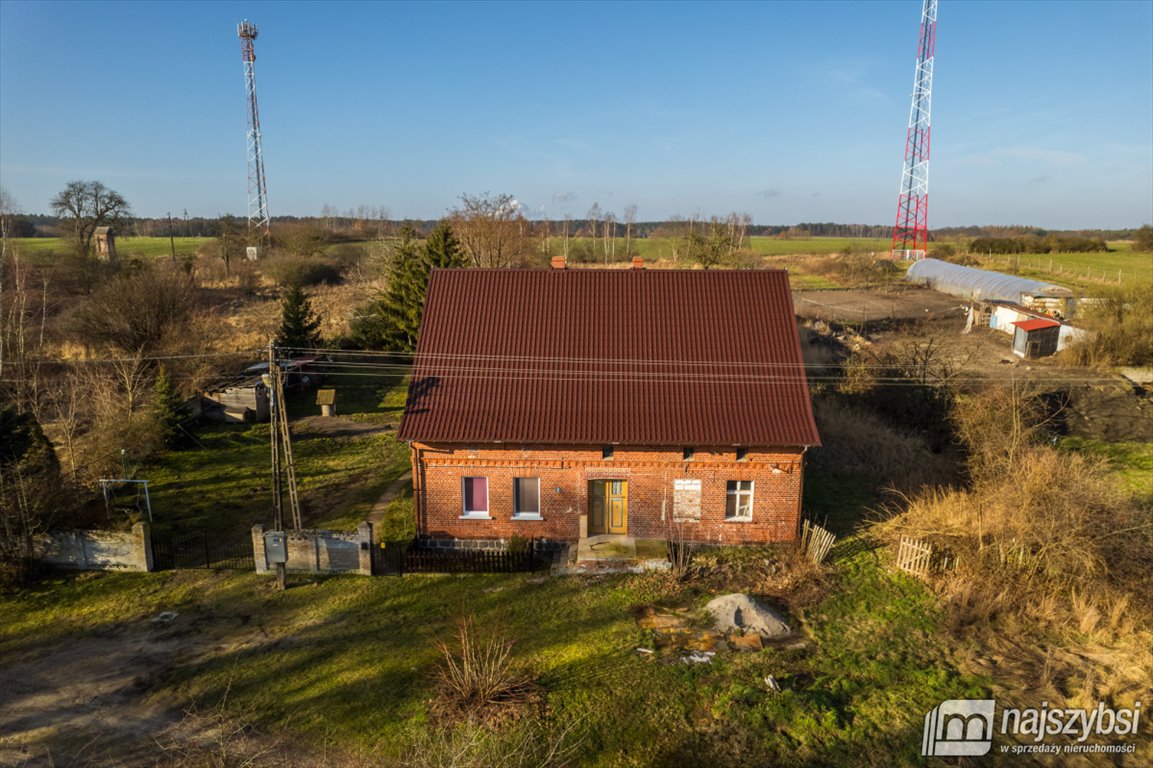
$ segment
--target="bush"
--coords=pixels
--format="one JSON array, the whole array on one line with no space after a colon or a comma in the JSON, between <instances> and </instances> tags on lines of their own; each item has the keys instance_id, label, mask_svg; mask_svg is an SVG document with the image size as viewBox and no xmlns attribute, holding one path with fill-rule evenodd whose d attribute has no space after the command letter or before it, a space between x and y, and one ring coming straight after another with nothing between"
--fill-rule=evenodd
<instances>
[{"instance_id":1,"label":"bush","mask_svg":"<svg viewBox=\"0 0 1153 768\"><path fill-rule=\"evenodd\" d=\"M1096 304L1081 303L1075 323L1090 332L1090 336L1073 341L1062 353L1063 361L1076 365L1091 366L1148 366L1153 364L1153 285L1148 284L1107 292Z\"/></svg>"},{"instance_id":2,"label":"bush","mask_svg":"<svg viewBox=\"0 0 1153 768\"><path fill-rule=\"evenodd\" d=\"M437 707L448 722L455 722L459 717L484 722L498 722L512 714L514 710L536 698L538 689L530 676L517 668L512 655L513 640L494 630L480 637L474 617L464 617L458 621L454 642L437 641L436 646L443 658L437 673L438 700Z\"/></svg>"},{"instance_id":3,"label":"bush","mask_svg":"<svg viewBox=\"0 0 1153 768\"><path fill-rule=\"evenodd\" d=\"M343 281L345 267L339 259L326 256L304 256L277 254L270 257L261 267L263 274L281 287L286 288L293 285L310 286L323 284L336 285Z\"/></svg>"},{"instance_id":4,"label":"bush","mask_svg":"<svg viewBox=\"0 0 1153 768\"><path fill-rule=\"evenodd\" d=\"M180 334L192 316L197 300L197 289L190 277L174 269L157 266L117 277L107 282L79 304L68 319L67 327L76 340L90 347L103 348L108 347L127 354L148 354L158 351Z\"/></svg>"}]
</instances>

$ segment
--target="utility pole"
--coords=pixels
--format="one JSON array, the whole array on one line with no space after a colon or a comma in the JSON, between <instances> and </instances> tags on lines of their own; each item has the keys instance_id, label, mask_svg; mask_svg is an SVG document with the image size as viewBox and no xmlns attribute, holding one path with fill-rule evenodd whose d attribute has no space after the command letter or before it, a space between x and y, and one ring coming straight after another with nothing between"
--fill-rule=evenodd
<instances>
[{"instance_id":1,"label":"utility pole","mask_svg":"<svg viewBox=\"0 0 1153 768\"><path fill-rule=\"evenodd\" d=\"M170 211L167 215L169 235L170 237L170 241L171 257L174 264L176 261L174 242L172 219Z\"/></svg>"},{"instance_id":2,"label":"utility pole","mask_svg":"<svg viewBox=\"0 0 1153 768\"><path fill-rule=\"evenodd\" d=\"M279 532L284 532L282 498L279 435L280 425L277 412L280 408L279 367L274 343L270 340L268 348L269 380L265 382L269 392L270 414L270 431L272 464L274 529ZM286 587L286 563L278 562L276 566L278 588L283 591Z\"/></svg>"},{"instance_id":3,"label":"utility pole","mask_svg":"<svg viewBox=\"0 0 1153 768\"><path fill-rule=\"evenodd\" d=\"M302 519L295 475L295 469L287 411L284 402L283 374L278 367L276 381L278 402L282 404L278 411L281 443L283 447L284 459L284 466L287 477L289 504L294 529L299 531L302 527Z\"/></svg>"}]
</instances>

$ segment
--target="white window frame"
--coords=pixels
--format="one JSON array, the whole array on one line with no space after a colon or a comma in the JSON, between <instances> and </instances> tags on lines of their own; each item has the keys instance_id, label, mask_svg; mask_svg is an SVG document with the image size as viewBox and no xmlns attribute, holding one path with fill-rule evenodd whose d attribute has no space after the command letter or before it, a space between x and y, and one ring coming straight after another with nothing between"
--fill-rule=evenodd
<instances>
[{"instance_id":1,"label":"white window frame","mask_svg":"<svg viewBox=\"0 0 1153 768\"><path fill-rule=\"evenodd\" d=\"M526 477L513 477L513 503L514 507L512 520L542 520L541 493L541 481L540 477ZM535 480L537 493L537 510L534 512L522 512L517 508L518 490L518 482L522 480Z\"/></svg>"},{"instance_id":2,"label":"white window frame","mask_svg":"<svg viewBox=\"0 0 1153 768\"><path fill-rule=\"evenodd\" d=\"M747 522L752 521L753 517L755 485L755 481L751 480L726 480L726 494L725 521ZM739 508L739 497L744 494L748 495L748 515L737 515L729 516L729 510L728 499L733 496L738 497L733 509ZM745 483L749 483L748 490L740 489L740 483ZM731 489L733 484L736 484L736 490Z\"/></svg>"},{"instance_id":3,"label":"white window frame","mask_svg":"<svg viewBox=\"0 0 1153 768\"><path fill-rule=\"evenodd\" d=\"M462 506L462 510L461 519L491 519L490 510L489 487L489 478L486 476L463 476L461 480ZM475 510L468 510L465 506L467 499L467 494L465 490L465 483L471 479L483 479L485 482L485 508L483 511Z\"/></svg>"}]
</instances>

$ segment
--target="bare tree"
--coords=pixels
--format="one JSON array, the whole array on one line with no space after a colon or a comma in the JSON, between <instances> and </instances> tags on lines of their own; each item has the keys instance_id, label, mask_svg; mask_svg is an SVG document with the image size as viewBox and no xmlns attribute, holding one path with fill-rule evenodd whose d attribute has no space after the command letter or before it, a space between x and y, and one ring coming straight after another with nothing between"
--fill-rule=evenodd
<instances>
[{"instance_id":1,"label":"bare tree","mask_svg":"<svg viewBox=\"0 0 1153 768\"><path fill-rule=\"evenodd\" d=\"M12 226L12 219L18 209L15 201L4 187L0 186L0 263L7 258L9 244L8 240ZM2 283L0 283L0 290L2 290Z\"/></svg>"},{"instance_id":2,"label":"bare tree","mask_svg":"<svg viewBox=\"0 0 1153 768\"><path fill-rule=\"evenodd\" d=\"M69 323L77 338L91 348L108 348L118 353L154 353L183 330L191 316L196 300L196 289L189 277L177 271L152 268L113 280L103 285L74 310Z\"/></svg>"},{"instance_id":3,"label":"bare tree","mask_svg":"<svg viewBox=\"0 0 1153 768\"><path fill-rule=\"evenodd\" d=\"M563 255L567 263L569 256L569 241L571 218L571 214L566 213L564 221L563 242Z\"/></svg>"},{"instance_id":4,"label":"bare tree","mask_svg":"<svg viewBox=\"0 0 1153 768\"><path fill-rule=\"evenodd\" d=\"M0 384L20 407L40 418L42 401L41 352L44 343L48 306L48 277L45 271L36 272L20 258L18 251L9 247L0 266Z\"/></svg>"},{"instance_id":5,"label":"bare tree","mask_svg":"<svg viewBox=\"0 0 1153 768\"><path fill-rule=\"evenodd\" d=\"M512 266L518 262L526 250L526 222L520 204L512 195L504 194L495 195L487 192L479 195L461 194L462 206L450 212L449 218L452 228L473 265L485 268L502 268Z\"/></svg>"},{"instance_id":6,"label":"bare tree","mask_svg":"<svg viewBox=\"0 0 1153 768\"><path fill-rule=\"evenodd\" d=\"M131 214L129 204L120 194L106 187L100 181L72 181L50 202L54 213L62 219L62 226L67 228L78 256L85 261L91 257L92 243L96 228L121 225Z\"/></svg>"},{"instance_id":7,"label":"bare tree","mask_svg":"<svg viewBox=\"0 0 1153 768\"><path fill-rule=\"evenodd\" d=\"M230 266L232 258L240 253L245 243L244 237L240 230L236 217L229 215L224 215L219 218L217 244L219 256L224 261L226 275L230 273Z\"/></svg>"},{"instance_id":8,"label":"bare tree","mask_svg":"<svg viewBox=\"0 0 1153 768\"><path fill-rule=\"evenodd\" d=\"M595 260L597 234L602 213L599 203L594 202L588 211L587 216L589 223L589 230L592 241L592 258Z\"/></svg>"},{"instance_id":9,"label":"bare tree","mask_svg":"<svg viewBox=\"0 0 1153 768\"><path fill-rule=\"evenodd\" d=\"M632 254L631 249L631 231L636 218L637 208L637 204L630 204L624 209L624 214L626 226L626 238L625 253L626 259L630 258Z\"/></svg>"},{"instance_id":10,"label":"bare tree","mask_svg":"<svg viewBox=\"0 0 1153 768\"><path fill-rule=\"evenodd\" d=\"M615 261L615 238L616 224L615 215L610 211L606 211L604 218L604 236L603 240L606 264L610 259Z\"/></svg>"},{"instance_id":11,"label":"bare tree","mask_svg":"<svg viewBox=\"0 0 1153 768\"><path fill-rule=\"evenodd\" d=\"M729 228L729 238L734 252L743 248L748 228L751 222L751 216L746 213L738 213L734 211L729 214L727 221Z\"/></svg>"}]
</instances>

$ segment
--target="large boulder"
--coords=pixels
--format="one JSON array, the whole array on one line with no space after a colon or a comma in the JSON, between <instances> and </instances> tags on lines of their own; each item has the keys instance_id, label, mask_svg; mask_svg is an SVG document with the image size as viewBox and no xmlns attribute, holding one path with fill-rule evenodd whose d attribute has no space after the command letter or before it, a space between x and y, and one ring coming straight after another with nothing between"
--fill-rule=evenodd
<instances>
[{"instance_id":1,"label":"large boulder","mask_svg":"<svg viewBox=\"0 0 1153 768\"><path fill-rule=\"evenodd\" d=\"M722 633L743 632L754 632L766 639L781 638L787 636L791 633L790 627L779 613L748 595L740 593L734 593L715 598L706 605L706 609L715 619L715 628Z\"/></svg>"}]
</instances>

